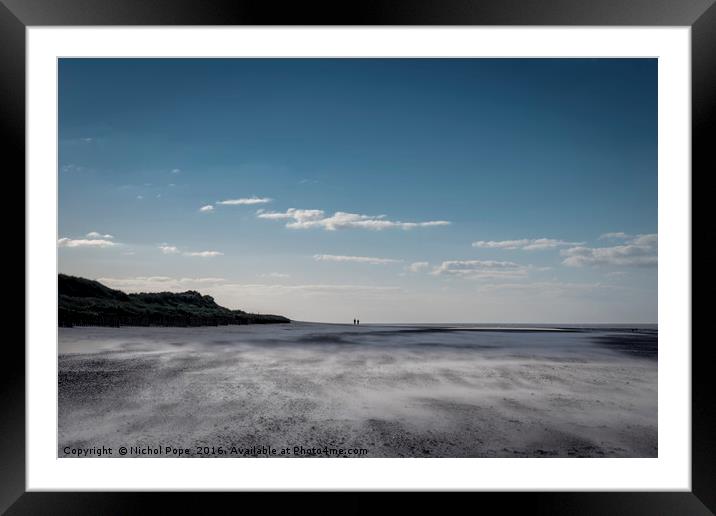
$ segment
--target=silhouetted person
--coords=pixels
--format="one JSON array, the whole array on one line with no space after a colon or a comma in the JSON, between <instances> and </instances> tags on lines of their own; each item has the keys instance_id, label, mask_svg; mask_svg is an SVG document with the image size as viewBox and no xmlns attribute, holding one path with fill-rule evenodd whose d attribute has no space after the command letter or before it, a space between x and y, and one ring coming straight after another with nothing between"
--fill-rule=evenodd
<instances>
[{"instance_id":1,"label":"silhouetted person","mask_svg":"<svg viewBox=\"0 0 716 516\"><path fill-rule=\"evenodd\" d=\"M358 326L360 324L360 320L358 318L357 322Z\"/></svg>"},{"instance_id":2,"label":"silhouetted person","mask_svg":"<svg viewBox=\"0 0 716 516\"><path fill-rule=\"evenodd\" d=\"M353 322L353 324L356 325L356 320L354 317Z\"/></svg>"}]
</instances>

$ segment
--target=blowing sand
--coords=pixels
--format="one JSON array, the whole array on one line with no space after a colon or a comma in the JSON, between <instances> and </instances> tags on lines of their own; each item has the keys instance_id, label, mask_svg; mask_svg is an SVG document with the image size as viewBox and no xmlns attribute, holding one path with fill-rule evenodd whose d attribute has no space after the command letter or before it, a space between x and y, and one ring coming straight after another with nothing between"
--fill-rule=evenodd
<instances>
[{"instance_id":1,"label":"blowing sand","mask_svg":"<svg viewBox=\"0 0 716 516\"><path fill-rule=\"evenodd\" d=\"M416 326L355 326L296 323L282 325L193 328L61 328L59 335L59 456L75 456L77 451L105 446L118 458L121 445L129 449L127 456L141 456L148 447L163 456L173 456L165 447L190 450L190 456L255 456L267 448L367 450L366 457L657 457L657 331L597 328L585 331L550 331L535 329Z\"/></svg>"}]
</instances>

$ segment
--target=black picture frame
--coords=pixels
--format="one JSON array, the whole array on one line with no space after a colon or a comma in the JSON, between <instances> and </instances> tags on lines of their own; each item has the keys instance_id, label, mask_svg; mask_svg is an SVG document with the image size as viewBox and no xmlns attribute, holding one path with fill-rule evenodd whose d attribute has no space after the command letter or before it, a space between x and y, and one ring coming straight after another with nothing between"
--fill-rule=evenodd
<instances>
[{"instance_id":1,"label":"black picture frame","mask_svg":"<svg viewBox=\"0 0 716 516\"><path fill-rule=\"evenodd\" d=\"M0 122L4 135L2 142L4 161L14 164L6 167L6 179L20 177L19 170L25 170L25 29L32 26L143 25L462 25L691 26L692 52L692 181L716 170L712 139L716 116L716 0L384 0L357 2L299 2L277 5L272 2L213 0L0 0ZM501 511L518 509L543 514L713 514L716 510L716 439L713 363L709 340L692 340L692 490L688 492L582 492L476 493L452 497L450 502L464 504L464 496L478 497L479 507L499 506ZM243 497L237 511L248 503L267 503L256 494L124 493L25 492L25 353L15 339L6 339L0 394L3 409L0 418L0 510L12 514L115 514L150 510L156 502L164 513L173 507L206 513L216 504L235 503L235 496ZM304 493L290 497L273 493L270 508L287 503L295 510L333 513L337 506L326 502L322 493ZM714 258L716 232L705 224L709 218L702 202L698 212L692 196L692 219L703 251L700 260ZM340 501L340 512L358 512L368 508L380 494L350 494ZM421 493L412 498L424 510L437 503L444 513L446 501L427 500ZM714 285L713 274L700 274L697 289L705 291ZM692 316L705 311L706 305L692 306ZM24 182L13 194L24 189ZM16 294L11 300L19 305Z\"/></svg>"}]
</instances>

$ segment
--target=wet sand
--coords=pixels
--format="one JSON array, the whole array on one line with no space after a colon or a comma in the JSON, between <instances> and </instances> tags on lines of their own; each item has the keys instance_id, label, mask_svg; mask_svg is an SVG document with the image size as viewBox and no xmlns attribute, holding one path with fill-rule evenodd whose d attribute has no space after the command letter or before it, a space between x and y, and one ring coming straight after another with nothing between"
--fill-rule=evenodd
<instances>
[{"instance_id":1,"label":"wet sand","mask_svg":"<svg viewBox=\"0 0 716 516\"><path fill-rule=\"evenodd\" d=\"M269 448L292 450L288 456L325 456L341 449L369 457L657 457L657 331L620 328L575 329L420 326L355 326L294 323L277 325L198 328L60 328L58 456L65 457L104 446L113 450L103 456L120 457L119 447L128 447L127 456L176 456L168 448L191 450L186 456L262 456ZM294 454L295 447L303 447L304 453Z\"/></svg>"}]
</instances>

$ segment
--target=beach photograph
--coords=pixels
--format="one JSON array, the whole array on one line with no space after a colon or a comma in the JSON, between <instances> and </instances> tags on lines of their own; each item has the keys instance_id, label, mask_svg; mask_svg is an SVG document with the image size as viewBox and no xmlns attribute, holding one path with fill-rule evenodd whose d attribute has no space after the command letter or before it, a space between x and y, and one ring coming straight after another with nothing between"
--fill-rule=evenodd
<instances>
[{"instance_id":1,"label":"beach photograph","mask_svg":"<svg viewBox=\"0 0 716 516\"><path fill-rule=\"evenodd\" d=\"M657 58L62 58L58 60L57 396L57 457L62 458L658 458L658 267Z\"/></svg>"}]
</instances>

